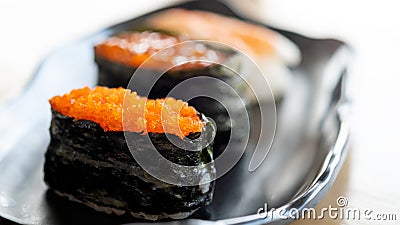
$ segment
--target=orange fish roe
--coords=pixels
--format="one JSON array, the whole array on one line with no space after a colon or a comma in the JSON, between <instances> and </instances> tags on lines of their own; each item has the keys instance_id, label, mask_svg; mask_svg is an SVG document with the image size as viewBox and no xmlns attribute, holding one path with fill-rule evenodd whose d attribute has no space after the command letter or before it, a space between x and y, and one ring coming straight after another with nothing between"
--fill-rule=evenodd
<instances>
[{"instance_id":1,"label":"orange fish roe","mask_svg":"<svg viewBox=\"0 0 400 225\"><path fill-rule=\"evenodd\" d=\"M167 133L174 134L182 138L189 135L191 133L200 132L204 125L204 123L197 114L196 110L185 102L171 98L152 100L138 96L136 92L132 92L122 88L116 88L96 87L94 90L84 86L84 88L73 90L68 94L53 97L49 101L53 110L77 120L89 120L97 123L106 131L128 131L140 133Z\"/></svg>"},{"instance_id":2,"label":"orange fish roe","mask_svg":"<svg viewBox=\"0 0 400 225\"><path fill-rule=\"evenodd\" d=\"M212 62L222 62L223 56L217 52L208 48L204 45L199 43L188 43L177 45L177 44L188 40L182 36L177 37L157 32L143 31L145 32L125 32L109 38L95 46L94 50L96 55L107 60L131 67L139 67L145 60L150 59L142 66L152 69L164 70L174 66L173 70L181 70L196 69L213 64ZM155 57L149 57L157 52L172 45L172 47L164 51L160 54L156 54ZM204 61L195 61L189 62L192 60L206 60Z\"/></svg>"}]
</instances>

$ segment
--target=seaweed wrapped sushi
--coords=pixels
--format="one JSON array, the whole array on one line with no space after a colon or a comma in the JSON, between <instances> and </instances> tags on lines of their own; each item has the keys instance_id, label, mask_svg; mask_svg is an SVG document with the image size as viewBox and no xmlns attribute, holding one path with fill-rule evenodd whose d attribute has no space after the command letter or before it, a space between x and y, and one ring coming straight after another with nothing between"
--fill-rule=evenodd
<instances>
[{"instance_id":1,"label":"seaweed wrapped sushi","mask_svg":"<svg viewBox=\"0 0 400 225\"><path fill-rule=\"evenodd\" d=\"M86 87L74 90L62 96L56 96L50 99L52 118L50 129L51 141L45 154L44 175L45 182L54 192L71 200L83 204L96 210L119 215L129 214L135 217L153 220L168 218L177 219L185 218L201 207L208 205L212 201L214 186L215 169L212 159L212 145L200 146L190 140L204 139L211 142L215 131L214 126L203 116L185 102L171 98L149 100L123 88L114 88L98 87L91 89ZM172 184L155 178L144 170L133 155L132 151L145 153L155 148L164 158L178 165L191 166L201 166L191 178L191 185ZM188 145L192 144L197 151L190 151L182 149L171 143L168 135L180 140L189 139ZM170 176L184 176L183 171L176 171ZM128 143L124 134L129 136L134 142ZM144 141L146 137L151 140L151 145ZM165 117L161 116L165 110Z\"/></svg>"},{"instance_id":2,"label":"seaweed wrapped sushi","mask_svg":"<svg viewBox=\"0 0 400 225\"><path fill-rule=\"evenodd\" d=\"M136 69L142 66L141 70L148 70L149 74L162 72L167 69L166 75L161 78L162 80L149 97L152 98L165 97L166 92L163 88L169 86L173 86L178 81L200 74L207 75L212 74L216 75L226 72L218 70L219 66L218 63L222 63L228 59L233 52L226 50L215 50L201 43L185 44L189 39L184 36L160 31L144 30L146 31L127 31L114 35L94 46L95 60L99 69L98 84L103 86L112 87L127 87L130 80ZM154 54L166 48L170 48L161 55ZM185 61L191 61L187 63L182 63Z\"/></svg>"},{"instance_id":3,"label":"seaweed wrapped sushi","mask_svg":"<svg viewBox=\"0 0 400 225\"><path fill-rule=\"evenodd\" d=\"M220 154L229 140L233 121L231 121L228 111L223 104L227 102L232 102L232 95L223 90L220 84L211 83L205 78L199 77L210 77L218 79L227 84L239 93L246 93L246 84L236 73L240 67L240 62L235 60L235 52L225 46L210 46L202 42L192 42L184 36L158 31L129 31L114 35L94 47L95 58L99 71L98 84L110 87L125 87L131 89L139 94L152 99L167 97L173 89L183 82L193 78L200 78L194 82L182 93L175 93L170 97L182 98L190 92L194 93L199 92L218 96L222 101L217 100L203 96L188 100L188 103L215 121L217 128L214 148L216 155ZM135 80L130 82L135 85L127 86L132 76L139 66L141 71L135 75ZM153 86L148 86L157 78Z\"/></svg>"}]
</instances>

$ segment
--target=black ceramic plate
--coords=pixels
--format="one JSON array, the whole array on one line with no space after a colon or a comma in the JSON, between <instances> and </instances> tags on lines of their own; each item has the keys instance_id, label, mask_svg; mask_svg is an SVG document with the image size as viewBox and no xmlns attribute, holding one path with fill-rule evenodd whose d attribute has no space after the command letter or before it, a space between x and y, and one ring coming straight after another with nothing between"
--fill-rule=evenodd
<instances>
[{"instance_id":1,"label":"black ceramic plate","mask_svg":"<svg viewBox=\"0 0 400 225\"><path fill-rule=\"evenodd\" d=\"M228 174L217 180L214 200L211 205L199 211L188 220L178 221L173 224L207 224L219 221L219 224L264 224L286 224L293 220L275 216L260 218L255 212L267 202L269 208L279 208L281 213L287 216L287 209L295 208L299 210L316 205L329 189L335 178L345 157L348 140L348 97L345 90L348 58L348 49L342 42L334 40L315 40L293 33L277 30L301 47L302 61L297 67L293 68L293 85L277 105L278 119L276 136L271 150L263 164L253 174L247 170L252 152L247 152L236 166ZM53 52L43 61L25 92L15 101L0 109L0 215L8 220L0 219L4 223L41 224L116 224L141 222L131 218L119 217L99 213L58 197L48 190L44 183L42 170L45 150L49 142L50 109L47 99L55 95L68 92L72 89L88 85L94 86L97 79L97 70L93 58L93 45L111 34L140 25L143 21L143 16L114 26L82 40L70 44ZM206 10L241 18L223 4L215 1L193 1L178 6L189 8ZM253 117L255 122L261 118Z\"/></svg>"}]
</instances>

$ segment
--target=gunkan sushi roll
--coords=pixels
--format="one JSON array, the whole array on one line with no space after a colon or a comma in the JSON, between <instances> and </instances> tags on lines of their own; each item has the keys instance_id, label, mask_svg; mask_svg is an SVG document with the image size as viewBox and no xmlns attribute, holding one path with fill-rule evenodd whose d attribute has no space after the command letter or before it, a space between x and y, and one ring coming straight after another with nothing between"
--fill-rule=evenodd
<instances>
[{"instance_id":1,"label":"gunkan sushi roll","mask_svg":"<svg viewBox=\"0 0 400 225\"><path fill-rule=\"evenodd\" d=\"M247 92L246 83L235 73L239 70L240 62L233 60L236 53L225 46L210 46L201 42L184 42L189 40L184 36L163 32L146 30L148 31L134 31L124 32L113 36L94 46L95 58L99 71L98 84L110 87L125 87L149 98L154 99L167 97L171 91L181 83L191 78L210 77L218 79L227 84L238 92ZM217 157L223 151L230 138L233 121L231 121L228 111L223 104L227 102L232 102L232 94L225 91L221 84L211 83L206 79L199 79L182 93L176 93L170 97L181 98L189 92L201 92L218 96L221 101L202 96L187 101L188 103L215 121L217 128L217 134L215 140L214 149ZM134 88L127 86L133 74L140 65L140 72L136 76ZM147 85L157 79L148 94ZM153 55L161 50L163 54ZM163 73L158 79L159 73ZM190 62L181 63L186 60ZM241 107L231 107L236 109ZM224 66L219 64L228 64Z\"/></svg>"},{"instance_id":2,"label":"gunkan sushi roll","mask_svg":"<svg viewBox=\"0 0 400 225\"><path fill-rule=\"evenodd\" d=\"M221 71L215 71L215 67L220 67L215 63L223 63L229 56L233 52L225 51L217 51L212 49L201 43L178 45L188 40L185 36L169 34L165 32L147 30L145 31L128 31L117 34L94 46L95 60L99 68L98 85L110 87L127 87L132 75L139 66L144 66L143 70L148 70L149 72L158 73L172 67L167 73L168 78L178 78L181 80L198 73L205 74L215 74ZM154 54L167 47L171 48L162 55L152 57ZM165 95L154 92L152 98L156 98ZM157 88L158 92L162 90L161 85ZM186 60L192 61L188 63L181 63Z\"/></svg>"},{"instance_id":3,"label":"gunkan sushi roll","mask_svg":"<svg viewBox=\"0 0 400 225\"><path fill-rule=\"evenodd\" d=\"M198 151L191 151L182 149L171 143L167 136L172 136L179 140L187 139L194 140L201 138L212 140L215 130L214 126L203 116L185 102L171 98L149 100L123 88L114 88L98 87L92 89L86 88L74 90L62 96L56 96L50 99L52 118L50 129L51 141L45 154L44 175L45 182L54 192L71 200L83 204L96 210L119 215L129 214L135 217L151 220L156 220L165 218L180 219L187 217L200 208L207 205L212 201L214 186L215 169L212 159L212 145L198 147L193 140L194 147ZM132 151L145 153L155 148L165 159L177 164L187 166L207 165L197 170L195 176L190 178L193 185L172 184L155 178L144 170L133 156ZM183 176L182 171L176 171L171 176ZM133 140L129 145L124 134ZM151 144L144 141L146 137L150 138ZM167 112L161 117L163 111Z\"/></svg>"}]
</instances>

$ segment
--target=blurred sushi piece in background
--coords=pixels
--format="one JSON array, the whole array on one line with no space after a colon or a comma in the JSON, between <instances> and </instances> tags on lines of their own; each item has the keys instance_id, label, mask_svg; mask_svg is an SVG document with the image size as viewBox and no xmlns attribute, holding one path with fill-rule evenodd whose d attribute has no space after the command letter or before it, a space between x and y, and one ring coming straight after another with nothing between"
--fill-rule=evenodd
<instances>
[{"instance_id":1,"label":"blurred sushi piece in background","mask_svg":"<svg viewBox=\"0 0 400 225\"><path fill-rule=\"evenodd\" d=\"M126 31L115 35L94 46L95 60L99 68L99 77L98 84L110 87L127 87L132 75L139 66L143 70L148 70L156 74L166 72L167 81L162 81L163 86L154 88L155 91L150 98L164 97L171 89L167 90L161 89L165 86L175 86L177 80L183 80L195 74L215 74L220 71L213 71L218 67L218 63L222 63L233 53L226 51L217 51L208 47L201 43L184 44L185 41L190 41L187 37L180 35L175 35L167 32L147 30L143 31ZM160 54L154 54L161 50L165 50Z\"/></svg>"},{"instance_id":2,"label":"blurred sushi piece in background","mask_svg":"<svg viewBox=\"0 0 400 225\"><path fill-rule=\"evenodd\" d=\"M183 35L193 40L207 40L221 42L231 46L241 51L250 57L262 71L270 86L275 97L281 97L290 80L290 71L287 67L297 65L301 59L301 54L299 48L287 38L276 32L263 26L253 24L237 19L217 14L204 11L175 8L157 13L149 18L147 22L151 28L165 30ZM250 81L252 79L251 74L257 71L242 70ZM257 80L251 83L257 84Z\"/></svg>"},{"instance_id":3,"label":"blurred sushi piece in background","mask_svg":"<svg viewBox=\"0 0 400 225\"><path fill-rule=\"evenodd\" d=\"M225 46L215 45L211 46L206 42L193 42L184 36L161 31L144 30L146 31L127 31L112 36L98 44L94 47L95 59L99 69L99 77L98 84L110 87L125 87L151 99L164 98L168 96L181 99L192 94L195 98L187 100L189 104L215 121L217 128L217 134L214 142L215 156L220 154L230 137L232 122L227 110L223 104L229 102L233 102L231 93L227 93L220 85L201 77L210 77L218 79L226 83L237 92L248 98L245 102L250 102L250 96L246 94L246 83L234 72L240 69L240 61L230 60L235 57L235 52ZM181 83L192 78L199 78L189 83L180 93L176 87ZM220 101L203 96L205 95L217 96ZM135 71L132 83L128 85ZM235 105L234 110L241 108ZM175 88L176 93L170 93ZM224 65L229 63L229 68Z\"/></svg>"}]
</instances>

